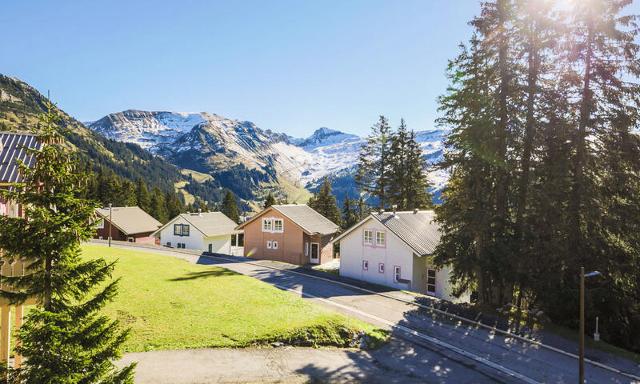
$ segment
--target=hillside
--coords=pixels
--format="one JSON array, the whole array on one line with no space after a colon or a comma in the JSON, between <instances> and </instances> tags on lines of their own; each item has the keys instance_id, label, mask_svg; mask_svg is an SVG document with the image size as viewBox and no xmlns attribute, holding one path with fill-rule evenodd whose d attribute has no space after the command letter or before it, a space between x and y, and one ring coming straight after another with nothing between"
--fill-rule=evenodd
<instances>
[{"instance_id":1,"label":"hillside","mask_svg":"<svg viewBox=\"0 0 640 384\"><path fill-rule=\"evenodd\" d=\"M299 202L305 201L324 176L331 176L336 192L339 202L347 195L355 197L357 193L353 179L353 166L357 161L359 149L364 142L364 138L324 127L318 129L308 138L297 138L263 129L248 121L241 121L206 112L192 113L128 110L108 115L94 122L88 123L88 127L112 139L124 142L136 143L161 156L173 164L195 174L208 174L212 179L188 185L185 189L194 193L209 194L220 186L231 189L239 197L256 205L268 191L274 192L282 199ZM423 149L425 158L431 163L442 157L444 130L430 130L417 132L417 138ZM446 174L431 173L430 177L438 190L446 179Z\"/></svg>"},{"instance_id":2,"label":"hillside","mask_svg":"<svg viewBox=\"0 0 640 384\"><path fill-rule=\"evenodd\" d=\"M110 140L86 127L63 111L60 111L63 117L61 124L66 128L65 136L79 151L81 160L88 168L95 171L101 168L110 170L122 177L131 181L142 179L151 187L157 186L164 191L173 191L175 183L188 179L182 175L177 167L139 147L138 145ZM0 130L7 131L29 131L37 127L38 117L45 109L45 97L35 89L24 82L4 75L0 75Z\"/></svg>"}]
</instances>

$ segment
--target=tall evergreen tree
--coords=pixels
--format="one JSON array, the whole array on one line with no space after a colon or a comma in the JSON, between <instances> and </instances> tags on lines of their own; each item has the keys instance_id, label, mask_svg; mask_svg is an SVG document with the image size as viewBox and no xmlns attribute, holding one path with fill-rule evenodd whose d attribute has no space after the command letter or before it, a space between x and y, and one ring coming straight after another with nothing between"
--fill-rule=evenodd
<instances>
[{"instance_id":1,"label":"tall evergreen tree","mask_svg":"<svg viewBox=\"0 0 640 384\"><path fill-rule=\"evenodd\" d=\"M221 208L221 212L237 223L239 223L240 218L239 217L239 212L237 202L235 197L233 193L228 189L223 200Z\"/></svg>"},{"instance_id":2,"label":"tall evergreen tree","mask_svg":"<svg viewBox=\"0 0 640 384\"><path fill-rule=\"evenodd\" d=\"M142 179L138 179L136 186L136 198L137 204L140 208L146 212L151 212L151 196L145 183Z\"/></svg>"},{"instance_id":3,"label":"tall evergreen tree","mask_svg":"<svg viewBox=\"0 0 640 384\"><path fill-rule=\"evenodd\" d=\"M357 184L362 191L369 194L378 200L379 207L384 208L388 205L387 198L387 193L389 186L390 163L389 160L391 130L387 117L380 115L377 123L372 126L371 134L367 137L367 141L362 147L359 154L358 166L355 179Z\"/></svg>"},{"instance_id":4,"label":"tall evergreen tree","mask_svg":"<svg viewBox=\"0 0 640 384\"><path fill-rule=\"evenodd\" d=\"M343 202L342 217L342 229L347 229L358 223L360 220L357 209L355 201L346 196Z\"/></svg>"},{"instance_id":5,"label":"tall evergreen tree","mask_svg":"<svg viewBox=\"0 0 640 384\"><path fill-rule=\"evenodd\" d=\"M336 199L332 193L330 180L326 177L325 177L321 186L317 193L308 201L308 206L312 208L336 224L340 225L342 221L340 211L337 206Z\"/></svg>"},{"instance_id":6,"label":"tall evergreen tree","mask_svg":"<svg viewBox=\"0 0 640 384\"><path fill-rule=\"evenodd\" d=\"M270 191L269 193L265 199L263 208L265 209L271 206L276 204L276 200L272 193Z\"/></svg>"},{"instance_id":7,"label":"tall evergreen tree","mask_svg":"<svg viewBox=\"0 0 640 384\"><path fill-rule=\"evenodd\" d=\"M37 160L32 168L20 167L24 180L11 191L1 191L4 196L22 205L28 219L0 216L0 246L7 257L26 259L28 263L24 276L2 276L3 286L0 296L16 304L34 296L39 304L30 310L18 335L20 343L14 350L26 359L21 367L9 371L10 382L21 383L133 383L133 364L119 370L112 362L120 356L120 349L127 336L127 332L121 332L116 321L110 320L99 312L117 294L117 281L108 282L114 267L114 263L107 263L101 258L86 261L81 258L81 242L90 239L95 230L91 223L94 216L94 204L82 197L86 186L86 177L78 168L76 160L70 153L57 125L61 118L57 110L48 104L48 112L42 116L38 131L38 140L45 145L41 150L31 150Z\"/></svg>"},{"instance_id":8,"label":"tall evergreen tree","mask_svg":"<svg viewBox=\"0 0 640 384\"><path fill-rule=\"evenodd\" d=\"M162 223L166 223L169 220L167 208L164 195L158 187L154 187L151 194L150 205L150 214Z\"/></svg>"}]
</instances>

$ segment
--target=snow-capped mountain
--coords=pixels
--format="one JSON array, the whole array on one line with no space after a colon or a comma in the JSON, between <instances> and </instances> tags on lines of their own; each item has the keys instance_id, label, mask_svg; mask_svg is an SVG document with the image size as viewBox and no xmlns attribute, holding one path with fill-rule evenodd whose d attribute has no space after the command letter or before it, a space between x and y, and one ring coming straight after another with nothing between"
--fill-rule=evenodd
<instances>
[{"instance_id":1,"label":"snow-capped mountain","mask_svg":"<svg viewBox=\"0 0 640 384\"><path fill-rule=\"evenodd\" d=\"M128 110L110 114L96 121L85 123L88 127L110 139L118 141L135 143L146 149L154 151L158 145L176 140L179 136L188 132L196 125L205 121L201 113L187 113L160 111L152 112L136 110Z\"/></svg>"},{"instance_id":2,"label":"snow-capped mountain","mask_svg":"<svg viewBox=\"0 0 640 384\"><path fill-rule=\"evenodd\" d=\"M114 140L135 143L163 157L179 167L209 174L220 180L222 185L233 190L244 199L251 199L255 190L266 185L281 185L286 182L289 192L297 193L301 190L314 188L322 177L329 175L346 180L352 175L364 138L324 127L318 129L308 138L294 138L284 134L261 129L252 122L235 120L204 112L199 113L152 112L129 110L109 115L88 125L92 129ZM443 150L443 139L446 133L441 130L417 131L416 138L421 145L427 160L432 163L441 157ZM433 172L429 175L438 189L446 179L446 174ZM347 181L346 189L355 189Z\"/></svg>"}]
</instances>

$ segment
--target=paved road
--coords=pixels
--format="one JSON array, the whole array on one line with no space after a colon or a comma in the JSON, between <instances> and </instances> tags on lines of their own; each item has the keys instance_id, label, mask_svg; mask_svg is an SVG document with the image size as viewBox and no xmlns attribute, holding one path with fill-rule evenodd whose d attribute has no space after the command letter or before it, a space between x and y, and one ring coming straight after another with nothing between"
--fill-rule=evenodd
<instances>
[{"instance_id":1,"label":"paved road","mask_svg":"<svg viewBox=\"0 0 640 384\"><path fill-rule=\"evenodd\" d=\"M415 305L388 297L364 291L355 287L283 269L284 264L233 257L206 257L165 250L149 250L185 259L195 263L217 265L256 278L280 288L289 290L319 304L383 327L391 328L395 337L407 341L417 349L413 351L405 350L407 356L424 354L426 364L437 360L436 356L446 359L446 365L440 368L446 371L466 370L465 374L479 382L489 379L500 382L557 383L577 383L577 361L573 358L534 345L460 323L454 323L447 319L438 319L418 309ZM587 383L635 383L634 379L588 364L586 369ZM640 368L636 363L624 361L620 364L640 377ZM403 299L412 297L398 292L391 292L389 296L404 295ZM453 379L447 382L459 382Z\"/></svg>"},{"instance_id":2,"label":"paved road","mask_svg":"<svg viewBox=\"0 0 640 384\"><path fill-rule=\"evenodd\" d=\"M422 384L437 383L474 384L497 383L491 378L479 374L471 367L465 367L427 350L413 346L402 340L395 340L377 351L280 347L276 348L221 349L205 349L132 353L126 355L121 361L121 366L136 360L136 383L143 384L239 383L285 383L289 384L310 383Z\"/></svg>"}]
</instances>

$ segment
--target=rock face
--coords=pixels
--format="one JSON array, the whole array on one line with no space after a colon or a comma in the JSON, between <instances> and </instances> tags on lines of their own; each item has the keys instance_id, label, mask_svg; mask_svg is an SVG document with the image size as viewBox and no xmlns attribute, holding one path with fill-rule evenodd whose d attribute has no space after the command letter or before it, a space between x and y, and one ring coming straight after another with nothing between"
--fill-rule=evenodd
<instances>
[{"instance_id":1,"label":"rock face","mask_svg":"<svg viewBox=\"0 0 640 384\"><path fill-rule=\"evenodd\" d=\"M330 175L341 181L340 190L354 190L352 174L361 145L365 142L364 138L324 127L318 129L308 138L294 138L287 135L261 129L252 122L230 119L211 113L180 113L163 111L157 112L129 110L108 115L88 125L91 129L113 140L135 143L180 167L212 175L225 187L232 189L237 195L247 199L256 198L258 189L268 184L290 190L284 195L300 194L303 189L312 190L324 176ZM420 142L427 160L432 162L440 158L443 152L443 139L446 133L442 130L418 131L416 138ZM443 174L432 174L437 187L445 180Z\"/></svg>"}]
</instances>

